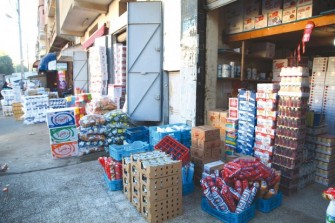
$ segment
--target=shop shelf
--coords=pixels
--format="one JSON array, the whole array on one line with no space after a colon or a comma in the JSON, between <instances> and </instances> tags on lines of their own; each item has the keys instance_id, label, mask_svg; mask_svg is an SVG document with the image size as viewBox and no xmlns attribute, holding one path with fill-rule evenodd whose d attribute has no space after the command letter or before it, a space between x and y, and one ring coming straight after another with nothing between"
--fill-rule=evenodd
<instances>
[{"instance_id":1,"label":"shop shelf","mask_svg":"<svg viewBox=\"0 0 335 223\"><path fill-rule=\"evenodd\" d=\"M194 192L194 184L192 181L191 183L183 184L182 187L182 195L185 196L189 194Z\"/></svg>"},{"instance_id":2,"label":"shop shelf","mask_svg":"<svg viewBox=\"0 0 335 223\"><path fill-rule=\"evenodd\" d=\"M148 127L143 126L139 126L141 127L129 128L127 129L125 133L126 142L129 143L131 143L135 141L143 141L149 143L149 131Z\"/></svg>"},{"instance_id":3,"label":"shop shelf","mask_svg":"<svg viewBox=\"0 0 335 223\"><path fill-rule=\"evenodd\" d=\"M190 154L189 149L179 142L173 138L169 136L165 136L158 144L154 146L155 150L159 150L171 155L174 160L181 160L183 164L184 165L188 164L190 160Z\"/></svg>"},{"instance_id":4,"label":"shop shelf","mask_svg":"<svg viewBox=\"0 0 335 223\"><path fill-rule=\"evenodd\" d=\"M282 193L280 192L274 196L268 199L257 199L256 202L256 210L260 211L264 213L268 213L282 205Z\"/></svg>"},{"instance_id":5,"label":"shop shelf","mask_svg":"<svg viewBox=\"0 0 335 223\"><path fill-rule=\"evenodd\" d=\"M225 213L217 210L213 207L210 204L205 197L202 197L201 206L203 211L204 211L213 216L226 223L245 223L249 221L253 218L254 218L255 212L255 204L252 205L243 212L239 214L233 213Z\"/></svg>"},{"instance_id":6,"label":"shop shelf","mask_svg":"<svg viewBox=\"0 0 335 223\"><path fill-rule=\"evenodd\" d=\"M151 150L148 148L150 148L148 144L144 142L138 141L133 142L133 143L125 145L117 145L113 144L109 146L109 150L110 156L114 159L118 161L121 161L123 157L128 157L132 154L136 153L145 152Z\"/></svg>"},{"instance_id":7,"label":"shop shelf","mask_svg":"<svg viewBox=\"0 0 335 223\"><path fill-rule=\"evenodd\" d=\"M108 179L107 175L104 172L103 176L106 183L110 191L114 191L123 190L123 188L122 179L118 180L112 180Z\"/></svg>"}]
</instances>

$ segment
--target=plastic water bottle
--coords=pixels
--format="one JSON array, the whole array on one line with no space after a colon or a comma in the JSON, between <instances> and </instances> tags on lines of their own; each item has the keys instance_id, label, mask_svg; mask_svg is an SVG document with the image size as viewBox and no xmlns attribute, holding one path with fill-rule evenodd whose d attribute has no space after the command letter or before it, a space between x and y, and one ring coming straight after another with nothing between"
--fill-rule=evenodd
<instances>
[{"instance_id":1,"label":"plastic water bottle","mask_svg":"<svg viewBox=\"0 0 335 223\"><path fill-rule=\"evenodd\" d=\"M331 200L328 206L326 213L326 223L335 223L335 200L333 200L335 199Z\"/></svg>"}]
</instances>

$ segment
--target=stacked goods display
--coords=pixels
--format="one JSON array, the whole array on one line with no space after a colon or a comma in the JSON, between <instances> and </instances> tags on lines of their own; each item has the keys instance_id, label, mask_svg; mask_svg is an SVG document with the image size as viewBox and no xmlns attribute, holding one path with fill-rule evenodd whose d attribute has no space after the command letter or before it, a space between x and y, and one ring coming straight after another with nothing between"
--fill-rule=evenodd
<instances>
[{"instance_id":1,"label":"stacked goods display","mask_svg":"<svg viewBox=\"0 0 335 223\"><path fill-rule=\"evenodd\" d=\"M81 155L90 153L94 151L100 151L104 150L104 147L106 139L107 127L105 126L106 120L104 116L96 114L97 115L88 115L84 116L80 119L79 134L79 152Z\"/></svg>"},{"instance_id":2,"label":"stacked goods display","mask_svg":"<svg viewBox=\"0 0 335 223\"><path fill-rule=\"evenodd\" d=\"M48 95L39 95L37 96L25 96L23 102L24 120L24 124L29 124L44 123L46 119L46 113L48 109L49 105L49 100Z\"/></svg>"},{"instance_id":3,"label":"stacked goods display","mask_svg":"<svg viewBox=\"0 0 335 223\"><path fill-rule=\"evenodd\" d=\"M254 156L259 158L267 166L271 167L272 158L274 142L275 137L275 133L277 114L277 107L278 93L279 85L275 84L258 84L257 87L256 99L257 103L257 125L255 128L255 142L254 149L255 151Z\"/></svg>"},{"instance_id":4,"label":"stacked goods display","mask_svg":"<svg viewBox=\"0 0 335 223\"><path fill-rule=\"evenodd\" d=\"M238 105L239 109L238 114L238 124L237 143L236 152L246 155L253 155L254 153L255 132L256 112L256 93L252 91L243 89L239 89L238 100Z\"/></svg>"},{"instance_id":5,"label":"stacked goods display","mask_svg":"<svg viewBox=\"0 0 335 223\"><path fill-rule=\"evenodd\" d=\"M299 172L302 161L302 152L307 149L304 145L306 136L306 120L307 104L309 93L309 88L308 81L309 71L307 67L288 67L286 68L282 68L280 76L281 76L280 89L278 93L279 97L279 114L277 120L277 130L275 140L275 145L273 157L273 163L272 167L282 171L281 189L283 193L289 195L297 191L299 182Z\"/></svg>"},{"instance_id":6,"label":"stacked goods display","mask_svg":"<svg viewBox=\"0 0 335 223\"><path fill-rule=\"evenodd\" d=\"M194 188L193 178L194 172L194 164L190 162L190 150L182 144L173 138L169 136L165 136L159 143L154 146L155 150L158 150L166 153L171 156L173 160L181 160L183 165L182 175L183 179L183 195L193 192Z\"/></svg>"},{"instance_id":7,"label":"stacked goods display","mask_svg":"<svg viewBox=\"0 0 335 223\"><path fill-rule=\"evenodd\" d=\"M107 62L106 47L98 46L94 46L89 48L90 57L89 55L90 80L89 91L93 96L93 98L99 96L108 94L107 93L107 85L108 77L107 66Z\"/></svg>"},{"instance_id":8,"label":"stacked goods display","mask_svg":"<svg viewBox=\"0 0 335 223\"><path fill-rule=\"evenodd\" d=\"M15 101L12 105L12 109L14 118L16 121L20 121L23 120L23 114L24 116L23 107L22 103L16 102Z\"/></svg>"},{"instance_id":9,"label":"stacked goods display","mask_svg":"<svg viewBox=\"0 0 335 223\"><path fill-rule=\"evenodd\" d=\"M269 199L278 193L279 183L281 178L279 173L261 163L257 158L239 158L225 164L219 175L211 175L201 179L201 185L203 190L202 209L212 215L225 222L246 222L250 220L254 217L255 206L253 203L256 197Z\"/></svg>"},{"instance_id":10,"label":"stacked goods display","mask_svg":"<svg viewBox=\"0 0 335 223\"><path fill-rule=\"evenodd\" d=\"M76 127L75 118L75 112L73 108L66 108L62 109L55 109L46 111L46 116L47 124L49 129L51 149L51 154L53 158L63 158L73 156L79 156L78 145L78 131Z\"/></svg>"},{"instance_id":11,"label":"stacked goods display","mask_svg":"<svg viewBox=\"0 0 335 223\"><path fill-rule=\"evenodd\" d=\"M117 108L117 104L108 96L101 96L93 98L93 100L86 104L86 110L87 114L100 114L102 115L107 113Z\"/></svg>"},{"instance_id":12,"label":"stacked goods display","mask_svg":"<svg viewBox=\"0 0 335 223\"><path fill-rule=\"evenodd\" d=\"M272 70L273 74L273 79L271 80L275 83L276 83L280 82L281 78L280 79L280 74L281 68L289 66L288 65L288 59L276 59L274 60L273 61L273 66Z\"/></svg>"},{"instance_id":13,"label":"stacked goods display","mask_svg":"<svg viewBox=\"0 0 335 223\"><path fill-rule=\"evenodd\" d=\"M2 97L3 95L3 100L2 98L1 102L3 114L5 116L11 116L13 115L12 104L14 101L14 91L12 90L2 90L1 93Z\"/></svg>"},{"instance_id":14,"label":"stacked goods display","mask_svg":"<svg viewBox=\"0 0 335 223\"><path fill-rule=\"evenodd\" d=\"M49 100L49 108L56 109L62 108L66 108L67 106L67 102L65 98L52 98L50 99Z\"/></svg>"},{"instance_id":15,"label":"stacked goods display","mask_svg":"<svg viewBox=\"0 0 335 223\"><path fill-rule=\"evenodd\" d=\"M198 185L202 176L203 171L204 173L204 164L212 162L220 159L221 150L220 146L221 142L220 137L220 130L216 128L210 126L204 125L206 126L198 126L192 128L192 145L190 150L191 154L191 161L195 164L194 175L194 182Z\"/></svg>"},{"instance_id":16,"label":"stacked goods display","mask_svg":"<svg viewBox=\"0 0 335 223\"><path fill-rule=\"evenodd\" d=\"M229 111L228 118L226 118L225 129L226 129L225 140L225 150L227 155L231 155L236 151L237 143L237 139L238 119L238 98L229 98Z\"/></svg>"},{"instance_id":17,"label":"stacked goods display","mask_svg":"<svg viewBox=\"0 0 335 223\"><path fill-rule=\"evenodd\" d=\"M149 127L149 138L150 146L153 147L161 141L164 137L168 135L172 137L187 147L190 148L191 144L191 127L185 124L179 123L175 124L157 126L153 126Z\"/></svg>"},{"instance_id":18,"label":"stacked goods display","mask_svg":"<svg viewBox=\"0 0 335 223\"><path fill-rule=\"evenodd\" d=\"M334 99L335 91L335 57L329 57L326 75L325 84L324 100L323 111L325 116L325 120L328 125L328 132L331 134L335 135L335 97Z\"/></svg>"},{"instance_id":19,"label":"stacked goods display","mask_svg":"<svg viewBox=\"0 0 335 223\"><path fill-rule=\"evenodd\" d=\"M114 84L124 86L126 85L126 46L125 46L122 44L115 44L113 45L114 57Z\"/></svg>"},{"instance_id":20,"label":"stacked goods display","mask_svg":"<svg viewBox=\"0 0 335 223\"><path fill-rule=\"evenodd\" d=\"M222 148L224 148L226 136L226 119L227 119L229 114L229 110L224 110L226 111L219 109L214 109L216 110L211 110L207 112L207 124L216 128L220 129L221 143L221 148ZM223 155L225 154L225 150L223 149L222 150L221 154Z\"/></svg>"},{"instance_id":21,"label":"stacked goods display","mask_svg":"<svg viewBox=\"0 0 335 223\"><path fill-rule=\"evenodd\" d=\"M181 174L182 162L173 160L166 153L159 151L153 151L153 152L134 154L129 158L125 158L123 161L123 172L124 192L126 196L148 222L162 222L178 216L182 214L182 176Z\"/></svg>"},{"instance_id":22,"label":"stacked goods display","mask_svg":"<svg viewBox=\"0 0 335 223\"><path fill-rule=\"evenodd\" d=\"M117 161L113 159L110 157L99 157L98 160L102 167L104 171L104 179L110 191L122 190L122 166L122 162Z\"/></svg>"},{"instance_id":23,"label":"stacked goods display","mask_svg":"<svg viewBox=\"0 0 335 223\"><path fill-rule=\"evenodd\" d=\"M127 114L123 112L121 111L123 110L113 110L103 115L106 121L105 126L106 124L106 138L105 145L107 150L109 145L115 144L118 145L122 145L125 139L125 133L127 128L129 128L130 124L130 120Z\"/></svg>"},{"instance_id":24,"label":"stacked goods display","mask_svg":"<svg viewBox=\"0 0 335 223\"><path fill-rule=\"evenodd\" d=\"M327 186L331 185L335 183L335 137L334 135L330 135L324 134L326 135L320 135L316 137L316 151L315 155L316 165L316 175L315 180L316 182Z\"/></svg>"},{"instance_id":25,"label":"stacked goods display","mask_svg":"<svg viewBox=\"0 0 335 223\"><path fill-rule=\"evenodd\" d=\"M126 85L121 85L109 84L108 87L108 96L115 101L116 104L118 109L122 109L124 105L126 96Z\"/></svg>"},{"instance_id":26,"label":"stacked goods display","mask_svg":"<svg viewBox=\"0 0 335 223\"><path fill-rule=\"evenodd\" d=\"M92 95L89 93L81 93L83 94L78 94L74 96L71 96L65 97L67 103L67 107L81 107L85 108L87 103L89 103L92 99Z\"/></svg>"}]
</instances>

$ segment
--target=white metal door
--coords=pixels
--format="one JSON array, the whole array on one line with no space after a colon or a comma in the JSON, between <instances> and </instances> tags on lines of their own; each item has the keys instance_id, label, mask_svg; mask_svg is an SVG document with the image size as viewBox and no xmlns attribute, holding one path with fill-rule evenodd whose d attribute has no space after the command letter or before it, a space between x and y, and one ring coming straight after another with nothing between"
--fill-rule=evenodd
<instances>
[{"instance_id":1,"label":"white metal door","mask_svg":"<svg viewBox=\"0 0 335 223\"><path fill-rule=\"evenodd\" d=\"M83 51L77 51L73 52L73 77L74 89L77 88L81 88L79 89L86 91L84 92L88 92L88 77L87 58L87 53Z\"/></svg>"},{"instance_id":2,"label":"white metal door","mask_svg":"<svg viewBox=\"0 0 335 223\"><path fill-rule=\"evenodd\" d=\"M130 2L128 5L127 45L127 101L128 113L133 121L161 121L162 111L162 40L162 13L161 2Z\"/></svg>"}]
</instances>

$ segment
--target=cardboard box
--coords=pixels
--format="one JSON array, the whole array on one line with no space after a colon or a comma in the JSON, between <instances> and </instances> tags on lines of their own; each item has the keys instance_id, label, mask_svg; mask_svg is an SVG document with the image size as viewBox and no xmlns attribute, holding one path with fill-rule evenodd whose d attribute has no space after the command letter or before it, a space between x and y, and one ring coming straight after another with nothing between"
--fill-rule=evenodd
<instances>
[{"instance_id":1,"label":"cardboard box","mask_svg":"<svg viewBox=\"0 0 335 223\"><path fill-rule=\"evenodd\" d=\"M74 141L78 141L78 131L76 127L77 126L67 126L63 127L53 128L49 129L50 137L50 143L53 144L68 142Z\"/></svg>"},{"instance_id":2,"label":"cardboard box","mask_svg":"<svg viewBox=\"0 0 335 223\"><path fill-rule=\"evenodd\" d=\"M132 202L132 195L131 191L132 193L132 188L130 184L123 184L123 193L127 199L131 202Z\"/></svg>"},{"instance_id":3,"label":"cardboard box","mask_svg":"<svg viewBox=\"0 0 335 223\"><path fill-rule=\"evenodd\" d=\"M64 158L73 156L77 156L79 155L78 146L78 142L76 141L72 141L74 142L68 142L56 144L52 144L51 147L51 153L53 158Z\"/></svg>"},{"instance_id":4,"label":"cardboard box","mask_svg":"<svg viewBox=\"0 0 335 223\"><path fill-rule=\"evenodd\" d=\"M46 112L47 120L47 124L49 128L63 127L66 126L72 126L76 125L75 120L75 116L74 109L72 108L65 108L63 109L57 109L49 110Z\"/></svg>"},{"instance_id":5,"label":"cardboard box","mask_svg":"<svg viewBox=\"0 0 335 223\"><path fill-rule=\"evenodd\" d=\"M144 216L149 223L151 223L164 222L168 220L176 217L180 215L182 215L182 197L181 195L178 197L176 197L160 201L149 203L143 203L141 209L140 213L141 211L142 216Z\"/></svg>"},{"instance_id":6,"label":"cardboard box","mask_svg":"<svg viewBox=\"0 0 335 223\"><path fill-rule=\"evenodd\" d=\"M212 126L216 128L219 128L220 124L220 114L222 110L218 109L214 109L216 110L209 110L207 113L207 121L208 125Z\"/></svg>"},{"instance_id":7,"label":"cardboard box","mask_svg":"<svg viewBox=\"0 0 335 223\"><path fill-rule=\"evenodd\" d=\"M228 131L236 131L238 126L238 119L227 118L226 120L226 124L225 129Z\"/></svg>"},{"instance_id":8,"label":"cardboard box","mask_svg":"<svg viewBox=\"0 0 335 223\"><path fill-rule=\"evenodd\" d=\"M243 16L244 18L257 16L259 14L260 8L259 0L244 0L243 5Z\"/></svg>"},{"instance_id":9,"label":"cardboard box","mask_svg":"<svg viewBox=\"0 0 335 223\"><path fill-rule=\"evenodd\" d=\"M134 205L138 212L141 212L141 199L140 195L137 195L133 193L132 196L131 201L133 205Z\"/></svg>"},{"instance_id":10,"label":"cardboard box","mask_svg":"<svg viewBox=\"0 0 335 223\"><path fill-rule=\"evenodd\" d=\"M142 165L142 161L138 161L137 164L138 170L139 168L140 178L155 178L166 177L172 175L177 175L181 174L182 164L182 162L180 161L176 161L172 163L156 166L149 166L145 167Z\"/></svg>"},{"instance_id":11,"label":"cardboard box","mask_svg":"<svg viewBox=\"0 0 335 223\"><path fill-rule=\"evenodd\" d=\"M313 6L311 5L304 5L306 6L297 7L297 20L299 20L312 17L313 10Z\"/></svg>"},{"instance_id":12,"label":"cardboard box","mask_svg":"<svg viewBox=\"0 0 335 223\"><path fill-rule=\"evenodd\" d=\"M212 150L212 156L213 158L217 158L221 157L221 147L213 147Z\"/></svg>"},{"instance_id":13,"label":"cardboard box","mask_svg":"<svg viewBox=\"0 0 335 223\"><path fill-rule=\"evenodd\" d=\"M231 34L238 33L243 31L243 20L242 16L237 16L239 17L232 18L228 20L225 21L227 21L226 24L226 32L227 34Z\"/></svg>"},{"instance_id":14,"label":"cardboard box","mask_svg":"<svg viewBox=\"0 0 335 223\"><path fill-rule=\"evenodd\" d=\"M204 126L200 126L194 127L192 129L192 138L198 138L199 140L206 141L210 141L218 139L220 139L220 130L211 126L205 125Z\"/></svg>"},{"instance_id":15,"label":"cardboard box","mask_svg":"<svg viewBox=\"0 0 335 223\"><path fill-rule=\"evenodd\" d=\"M154 191L157 191L171 187L175 187L176 186L180 188L182 187L182 179L181 172L178 174L176 174L162 177L158 178L145 178L142 174L142 178L140 180L140 187L141 193L140 191L141 197L144 193L143 192L147 191L147 195L151 193L155 194Z\"/></svg>"},{"instance_id":16,"label":"cardboard box","mask_svg":"<svg viewBox=\"0 0 335 223\"><path fill-rule=\"evenodd\" d=\"M211 162L204 165L204 172L210 174L214 173L215 170L222 170L224 165L224 162L220 160L216 160L218 161Z\"/></svg>"},{"instance_id":17,"label":"cardboard box","mask_svg":"<svg viewBox=\"0 0 335 223\"><path fill-rule=\"evenodd\" d=\"M282 10L274 10L276 11L272 11L268 13L268 24L269 28L271 26L280 25L282 22L283 14ZM275 57L274 56L270 57L271 58Z\"/></svg>"},{"instance_id":18,"label":"cardboard box","mask_svg":"<svg viewBox=\"0 0 335 223\"><path fill-rule=\"evenodd\" d=\"M335 70L335 57L329 57L328 61L327 72L334 72Z\"/></svg>"},{"instance_id":19,"label":"cardboard box","mask_svg":"<svg viewBox=\"0 0 335 223\"><path fill-rule=\"evenodd\" d=\"M255 29L259 29L267 27L268 20L267 18L267 14L263 14L261 15L255 16L255 22L254 20L255 25Z\"/></svg>"},{"instance_id":20,"label":"cardboard box","mask_svg":"<svg viewBox=\"0 0 335 223\"><path fill-rule=\"evenodd\" d=\"M313 4L313 0L297 0L297 4L298 8L299 6L303 6Z\"/></svg>"},{"instance_id":21,"label":"cardboard box","mask_svg":"<svg viewBox=\"0 0 335 223\"><path fill-rule=\"evenodd\" d=\"M293 8L297 7L297 0L284 0L283 3L283 9Z\"/></svg>"},{"instance_id":22,"label":"cardboard box","mask_svg":"<svg viewBox=\"0 0 335 223\"><path fill-rule=\"evenodd\" d=\"M258 56L268 58L273 58L275 54L275 44L267 42L263 42L261 43L253 43L249 48L249 54L256 56Z\"/></svg>"},{"instance_id":23,"label":"cardboard box","mask_svg":"<svg viewBox=\"0 0 335 223\"><path fill-rule=\"evenodd\" d=\"M226 120L228 116L229 118L229 110L224 111L220 112L220 129L225 129L226 124Z\"/></svg>"},{"instance_id":24,"label":"cardboard box","mask_svg":"<svg viewBox=\"0 0 335 223\"><path fill-rule=\"evenodd\" d=\"M266 128L258 126L255 127L255 132L258 133L266 134L271 136L273 139L275 136L275 131L277 131L273 128Z\"/></svg>"},{"instance_id":25,"label":"cardboard box","mask_svg":"<svg viewBox=\"0 0 335 223\"><path fill-rule=\"evenodd\" d=\"M229 118L236 119L238 118L238 110L233 109L229 109Z\"/></svg>"},{"instance_id":26,"label":"cardboard box","mask_svg":"<svg viewBox=\"0 0 335 223\"><path fill-rule=\"evenodd\" d=\"M210 149L214 147L220 147L221 140L220 138L215 140L209 141L198 140L198 149L205 150Z\"/></svg>"},{"instance_id":27,"label":"cardboard box","mask_svg":"<svg viewBox=\"0 0 335 223\"><path fill-rule=\"evenodd\" d=\"M198 148L194 147L191 147L190 151L191 153L191 157L194 157L202 159L210 159L212 156L212 148L209 148L205 150Z\"/></svg>"},{"instance_id":28,"label":"cardboard box","mask_svg":"<svg viewBox=\"0 0 335 223\"><path fill-rule=\"evenodd\" d=\"M198 168L199 170L199 167L202 173L203 171L204 164L209 163L215 161L219 160L218 159L216 156L216 158L202 159L195 157L191 157L191 162L194 163L195 167L195 169Z\"/></svg>"},{"instance_id":29,"label":"cardboard box","mask_svg":"<svg viewBox=\"0 0 335 223\"><path fill-rule=\"evenodd\" d=\"M283 10L283 16L282 23L287 23L291 22L296 21L297 17L297 10L294 6L294 8L288 8Z\"/></svg>"},{"instance_id":30,"label":"cardboard box","mask_svg":"<svg viewBox=\"0 0 335 223\"><path fill-rule=\"evenodd\" d=\"M151 203L168 199L176 197L179 197L182 193L182 186L181 184L177 186L168 187L164 189L152 191L144 190L141 191L141 200L142 204Z\"/></svg>"},{"instance_id":31,"label":"cardboard box","mask_svg":"<svg viewBox=\"0 0 335 223\"><path fill-rule=\"evenodd\" d=\"M248 18L244 18L243 23L243 31L249 31L255 29L255 18L253 17L246 17Z\"/></svg>"},{"instance_id":32,"label":"cardboard box","mask_svg":"<svg viewBox=\"0 0 335 223\"><path fill-rule=\"evenodd\" d=\"M238 110L238 98L229 98L229 110Z\"/></svg>"},{"instance_id":33,"label":"cardboard box","mask_svg":"<svg viewBox=\"0 0 335 223\"><path fill-rule=\"evenodd\" d=\"M256 100L260 99L263 100L268 100L277 101L278 99L278 93L256 93Z\"/></svg>"},{"instance_id":34,"label":"cardboard box","mask_svg":"<svg viewBox=\"0 0 335 223\"><path fill-rule=\"evenodd\" d=\"M272 11L279 10L281 6L281 0L262 0L262 13L268 13Z\"/></svg>"}]
</instances>

